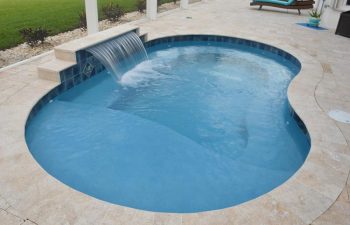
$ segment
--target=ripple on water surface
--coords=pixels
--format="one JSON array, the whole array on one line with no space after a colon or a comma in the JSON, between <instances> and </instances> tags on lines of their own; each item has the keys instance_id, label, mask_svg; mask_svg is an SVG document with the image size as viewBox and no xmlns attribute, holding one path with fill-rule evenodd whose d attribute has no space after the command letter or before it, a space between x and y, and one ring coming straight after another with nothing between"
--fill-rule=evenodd
<instances>
[{"instance_id":1,"label":"ripple on water surface","mask_svg":"<svg viewBox=\"0 0 350 225\"><path fill-rule=\"evenodd\" d=\"M168 212L193 212L218 209L235 205L254 198L271 190L285 181L302 165L309 150L309 145L307 139L290 114L286 95L288 84L299 69L279 58L267 57L257 50L244 50L214 46L200 46L193 43L187 46L169 47L160 45L149 50L149 61L144 61L131 70L126 71L119 83L115 83L111 77L105 72L83 83L59 96L39 112L28 125L26 134L29 147L36 160L52 175L73 188L100 199L122 205L146 210Z\"/></svg>"}]
</instances>

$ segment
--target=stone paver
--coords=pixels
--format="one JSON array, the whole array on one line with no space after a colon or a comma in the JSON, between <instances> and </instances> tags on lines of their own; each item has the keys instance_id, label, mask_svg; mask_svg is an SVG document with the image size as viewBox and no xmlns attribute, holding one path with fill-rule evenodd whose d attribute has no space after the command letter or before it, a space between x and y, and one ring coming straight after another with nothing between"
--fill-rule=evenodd
<instances>
[{"instance_id":1,"label":"stone paver","mask_svg":"<svg viewBox=\"0 0 350 225\"><path fill-rule=\"evenodd\" d=\"M1 209L0 210L0 223L5 225L10 224L15 224L20 225L26 221L13 215Z\"/></svg>"}]
</instances>

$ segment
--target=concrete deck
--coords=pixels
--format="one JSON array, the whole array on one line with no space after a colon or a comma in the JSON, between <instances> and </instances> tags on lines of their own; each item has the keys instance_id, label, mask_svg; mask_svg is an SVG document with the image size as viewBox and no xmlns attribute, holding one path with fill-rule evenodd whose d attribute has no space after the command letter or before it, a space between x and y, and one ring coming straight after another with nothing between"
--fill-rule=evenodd
<instances>
[{"instance_id":1,"label":"concrete deck","mask_svg":"<svg viewBox=\"0 0 350 225\"><path fill-rule=\"evenodd\" d=\"M334 35L334 31L316 31L294 24L306 21L306 16L299 16L293 11L287 14L285 10L259 11L249 6L249 0L210 0L192 5L188 10L176 10L164 14L155 21L140 20L132 23L141 27L141 32L149 32L149 39L178 34L212 34L232 36L260 41L284 49L297 57L302 62L302 70L290 85L288 96L293 107L305 123L310 133L312 144L309 156L300 170L288 181L272 191L256 199L231 208L201 213L177 214L155 213L132 209L104 202L83 194L68 187L46 173L31 156L24 139L24 127L26 118L32 107L45 93L57 85L56 82L38 79L36 67L53 59L54 55L50 54L25 64L0 72L0 224L38 224L42 225L59 224L153 224L171 224L178 225L211 224L215 225L234 224L337 224L341 225L350 224L350 184L349 179L350 157L350 125L334 121L326 115L330 109L339 109L350 112L350 78L349 73L350 39Z\"/></svg>"}]
</instances>

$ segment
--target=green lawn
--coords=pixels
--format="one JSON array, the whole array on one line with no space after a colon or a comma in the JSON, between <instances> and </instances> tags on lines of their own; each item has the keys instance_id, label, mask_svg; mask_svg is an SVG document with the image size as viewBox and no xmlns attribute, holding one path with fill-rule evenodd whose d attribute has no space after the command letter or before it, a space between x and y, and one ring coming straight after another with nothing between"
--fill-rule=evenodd
<instances>
[{"instance_id":1,"label":"green lawn","mask_svg":"<svg viewBox=\"0 0 350 225\"><path fill-rule=\"evenodd\" d=\"M18 30L27 27L37 27L42 26L49 30L51 35L77 28L79 23L79 18L78 16L79 12L83 10L84 4L84 0L0 0L0 50L12 47L23 42L19 34ZM132 11L136 10L136 4L137 0L113 0L123 7L127 11ZM110 0L98 0L99 10L103 4L107 4Z\"/></svg>"}]
</instances>

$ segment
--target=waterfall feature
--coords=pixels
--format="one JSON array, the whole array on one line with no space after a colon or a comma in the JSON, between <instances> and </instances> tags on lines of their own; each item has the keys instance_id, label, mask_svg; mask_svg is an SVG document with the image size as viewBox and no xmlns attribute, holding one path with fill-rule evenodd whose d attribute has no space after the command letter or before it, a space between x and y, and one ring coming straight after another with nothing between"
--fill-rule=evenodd
<instances>
[{"instance_id":1,"label":"waterfall feature","mask_svg":"<svg viewBox=\"0 0 350 225\"><path fill-rule=\"evenodd\" d=\"M112 40L96 45L85 50L89 52L102 63L109 72L111 72L116 80L119 81L123 73L122 71L125 71L125 68L129 69L141 62L148 59L147 53L139 36L134 32L129 32Z\"/></svg>"}]
</instances>

